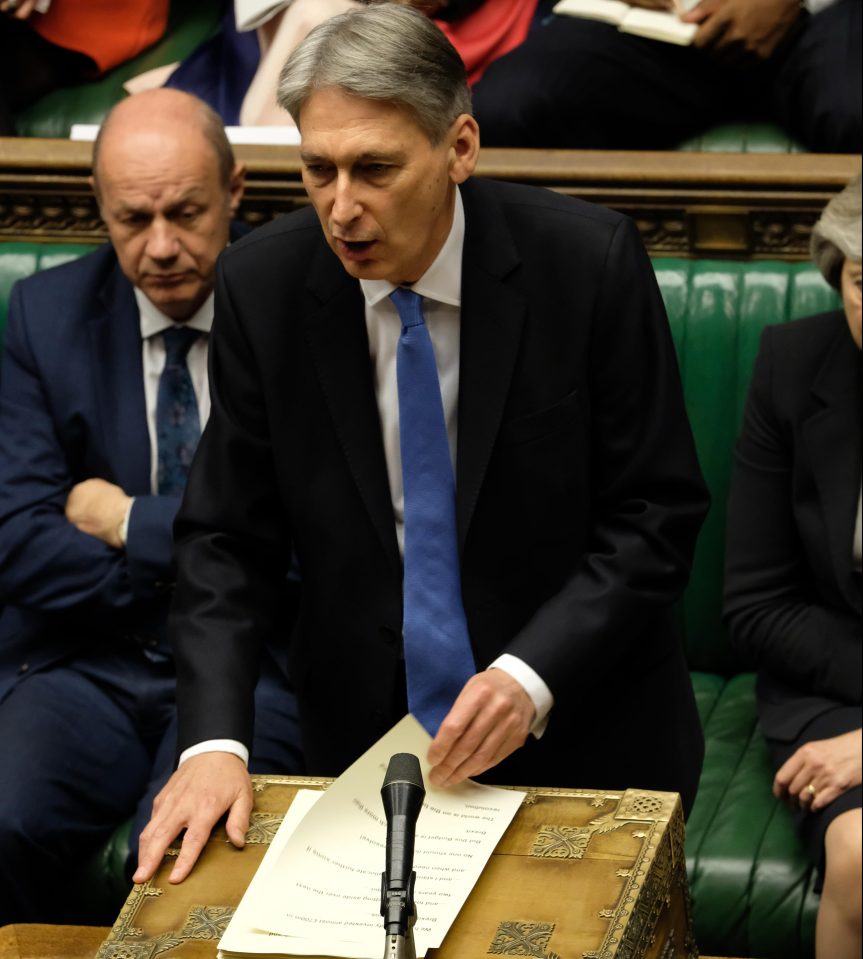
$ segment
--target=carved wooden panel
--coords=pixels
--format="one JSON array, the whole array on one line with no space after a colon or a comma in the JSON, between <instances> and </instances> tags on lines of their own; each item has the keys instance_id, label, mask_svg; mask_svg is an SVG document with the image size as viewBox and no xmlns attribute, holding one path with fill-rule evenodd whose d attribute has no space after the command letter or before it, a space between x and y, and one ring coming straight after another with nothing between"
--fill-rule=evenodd
<instances>
[{"instance_id":1,"label":"carved wooden panel","mask_svg":"<svg viewBox=\"0 0 863 959\"><path fill-rule=\"evenodd\" d=\"M776 155L661 152L484 149L476 175L543 186L565 194L580 197L624 212L635 220L651 255L806 259L812 226L826 202L861 168L859 156L802 154ZM88 143L44 139L0 138L0 239L67 242L100 241L106 236L88 180L91 148ZM248 167L247 188L239 216L253 227L308 203L302 184L298 148L283 146L238 146L235 153Z\"/></svg>"}]
</instances>

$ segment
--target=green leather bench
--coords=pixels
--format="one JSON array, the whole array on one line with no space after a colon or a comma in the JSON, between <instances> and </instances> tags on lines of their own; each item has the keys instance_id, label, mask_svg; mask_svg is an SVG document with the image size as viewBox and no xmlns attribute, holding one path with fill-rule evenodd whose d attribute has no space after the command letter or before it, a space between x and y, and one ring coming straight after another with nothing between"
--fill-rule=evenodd
<instances>
[{"instance_id":1,"label":"green leather bench","mask_svg":"<svg viewBox=\"0 0 863 959\"><path fill-rule=\"evenodd\" d=\"M812 959L817 898L812 891L813 875L794 833L789 813L770 794L772 776L756 719L753 672L732 654L720 622L725 506L733 450L761 328L768 322L779 322L835 307L839 300L809 263L654 259L679 357L686 399L703 469L713 495L713 506L699 540L692 580L678 611L706 740L706 759L699 792L687 829L686 848L698 946L703 953L778 959ZM83 896L82 914L92 922L111 922L127 893L121 872L128 841L128 823L88 865L84 879L77 885ZM5 323L8 298L13 279L77 256L89 247L0 243L0 330Z\"/></svg>"},{"instance_id":2,"label":"green leather bench","mask_svg":"<svg viewBox=\"0 0 863 959\"><path fill-rule=\"evenodd\" d=\"M696 802L687 825L686 851L698 946L703 953L776 959L809 959L814 953L814 925L818 899L812 892L813 873L793 831L791 816L770 794L772 775L755 713L754 674L732 654L720 621L726 504L732 457L761 330L766 323L785 321L835 308L840 300L810 263L708 261L655 259L655 266L678 353L687 407L713 503L698 542L693 573L680 610L687 653L706 741L705 765Z\"/></svg>"}]
</instances>

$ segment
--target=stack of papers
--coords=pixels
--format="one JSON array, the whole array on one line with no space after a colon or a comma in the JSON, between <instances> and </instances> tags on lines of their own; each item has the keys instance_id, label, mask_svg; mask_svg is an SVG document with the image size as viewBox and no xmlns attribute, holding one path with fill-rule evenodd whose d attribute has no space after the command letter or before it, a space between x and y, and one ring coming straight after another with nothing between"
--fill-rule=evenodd
<instances>
[{"instance_id":1,"label":"stack of papers","mask_svg":"<svg viewBox=\"0 0 863 959\"><path fill-rule=\"evenodd\" d=\"M523 792L468 783L442 790L429 785L426 755L431 738L414 718L408 715L325 791L299 791L218 946L222 957L330 956L345 959L381 959L385 933L380 913L381 875L385 867L386 823L380 792L389 761L395 753L408 752L418 756L426 785L425 801L417 822L415 852L417 920L413 933L418 958L439 947L496 846L523 801Z\"/></svg>"}]
</instances>

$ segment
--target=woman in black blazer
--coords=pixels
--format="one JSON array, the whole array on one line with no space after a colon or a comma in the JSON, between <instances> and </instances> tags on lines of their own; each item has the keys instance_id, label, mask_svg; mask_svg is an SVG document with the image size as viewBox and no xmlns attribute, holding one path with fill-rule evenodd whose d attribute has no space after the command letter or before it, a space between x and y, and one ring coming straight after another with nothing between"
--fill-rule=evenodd
<instances>
[{"instance_id":1,"label":"woman in black blazer","mask_svg":"<svg viewBox=\"0 0 863 959\"><path fill-rule=\"evenodd\" d=\"M861 588L861 185L859 177L829 203L813 232L812 255L827 280L842 293L844 309L764 329L753 374L742 431L737 448L729 505L726 558L725 613L734 643L754 660L758 670L759 719L776 769L773 792L797 809L799 830L824 883L816 928L817 959L860 958L861 950Z\"/></svg>"}]
</instances>

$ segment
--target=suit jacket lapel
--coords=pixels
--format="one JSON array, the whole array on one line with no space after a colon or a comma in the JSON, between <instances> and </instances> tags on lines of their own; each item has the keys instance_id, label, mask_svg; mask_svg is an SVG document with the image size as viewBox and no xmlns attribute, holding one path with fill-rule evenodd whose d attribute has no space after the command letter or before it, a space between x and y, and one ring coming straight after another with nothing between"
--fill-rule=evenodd
<instances>
[{"instance_id":1,"label":"suit jacket lapel","mask_svg":"<svg viewBox=\"0 0 863 959\"><path fill-rule=\"evenodd\" d=\"M150 442L147 428L139 315L132 287L116 264L102 287L89 327L91 347L94 363L97 412L102 424L105 454L116 483L131 495L149 494L150 490Z\"/></svg>"},{"instance_id":2,"label":"suit jacket lapel","mask_svg":"<svg viewBox=\"0 0 863 959\"><path fill-rule=\"evenodd\" d=\"M520 261L507 224L493 192L481 189L476 183L469 181L462 186L466 225L462 275L462 286L456 501L459 545L462 550L503 414L515 364L527 305L523 297L505 283L506 277L518 266Z\"/></svg>"},{"instance_id":3,"label":"suit jacket lapel","mask_svg":"<svg viewBox=\"0 0 863 959\"><path fill-rule=\"evenodd\" d=\"M349 467L363 502L385 551L396 569L401 567L374 384L362 294L358 282L348 276L336 257L322 241L309 274L308 289L311 294L304 313L305 328L314 364Z\"/></svg>"},{"instance_id":4,"label":"suit jacket lapel","mask_svg":"<svg viewBox=\"0 0 863 959\"><path fill-rule=\"evenodd\" d=\"M859 417L861 397L860 354L843 324L812 386L812 392L820 408L802 424L803 433L814 474L827 531L829 549L842 593L854 606L859 608L859 593L852 589L852 539L861 479L861 441Z\"/></svg>"}]
</instances>

